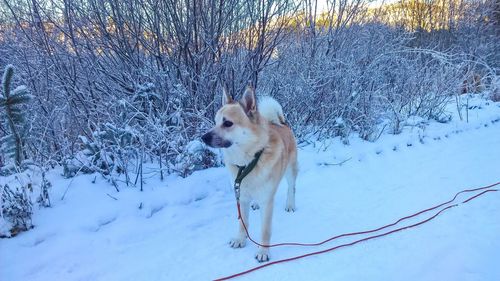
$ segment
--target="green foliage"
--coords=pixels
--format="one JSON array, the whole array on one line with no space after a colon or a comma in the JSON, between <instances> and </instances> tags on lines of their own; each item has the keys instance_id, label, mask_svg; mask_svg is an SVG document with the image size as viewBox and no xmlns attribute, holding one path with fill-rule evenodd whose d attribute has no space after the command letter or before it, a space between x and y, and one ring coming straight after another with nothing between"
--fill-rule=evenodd
<instances>
[{"instance_id":1,"label":"green foliage","mask_svg":"<svg viewBox=\"0 0 500 281\"><path fill-rule=\"evenodd\" d=\"M1 146L1 150L4 155L13 159L16 166L20 167L24 157L22 145L25 136L23 128L26 122L26 116L24 106L28 104L32 98L26 86L19 86L12 91L11 90L11 86L14 73L14 67L11 65L7 65L5 69L2 81L2 88L3 92L0 96L0 107L5 118L6 122L6 126L10 133L0 139L2 144Z\"/></svg>"}]
</instances>

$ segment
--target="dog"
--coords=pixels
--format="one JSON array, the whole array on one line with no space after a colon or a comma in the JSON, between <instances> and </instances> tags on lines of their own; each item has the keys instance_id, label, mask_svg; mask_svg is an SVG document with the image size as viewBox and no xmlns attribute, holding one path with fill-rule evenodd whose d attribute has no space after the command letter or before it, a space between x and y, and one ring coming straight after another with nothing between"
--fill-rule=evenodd
<instances>
[{"instance_id":1,"label":"dog","mask_svg":"<svg viewBox=\"0 0 500 281\"><path fill-rule=\"evenodd\" d=\"M295 212L295 183L298 170L296 141L291 129L286 123L281 105L271 97L262 98L257 105L254 87L248 86L241 99L235 102L225 89L222 96L222 106L215 115L215 127L202 136L202 141L209 146L222 149L225 166L229 169L233 182L236 178L240 167L248 165L259 155L256 165L246 177L242 180L240 190L240 198L241 218L248 229L249 223L249 208L252 203L257 203L262 212L261 235L261 245L269 245L271 234L272 217L274 206L274 196L283 177L287 179L288 189L285 211L290 212ZM247 237L245 228L239 220L239 232L229 243L232 248L241 248L245 246ZM255 257L260 262L269 261L269 247L259 247Z\"/></svg>"}]
</instances>

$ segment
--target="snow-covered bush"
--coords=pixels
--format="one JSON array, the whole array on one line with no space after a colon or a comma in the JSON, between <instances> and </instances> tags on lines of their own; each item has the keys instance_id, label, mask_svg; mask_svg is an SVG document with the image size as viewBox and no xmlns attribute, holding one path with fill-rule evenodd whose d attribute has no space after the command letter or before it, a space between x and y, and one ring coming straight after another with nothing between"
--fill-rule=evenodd
<instances>
[{"instance_id":1,"label":"snow-covered bush","mask_svg":"<svg viewBox=\"0 0 500 281\"><path fill-rule=\"evenodd\" d=\"M490 92L489 97L490 95L491 100L495 102L500 102L500 76L496 76L494 77L493 77L491 85L493 85L492 86L489 92Z\"/></svg>"},{"instance_id":2,"label":"snow-covered bush","mask_svg":"<svg viewBox=\"0 0 500 281\"><path fill-rule=\"evenodd\" d=\"M454 97L459 101L460 88L467 75L477 73L485 83L493 80L499 69L497 30L494 1L471 1L459 9L451 1L425 12L411 13L398 2L386 9L369 7L366 1L330 1L330 10L317 13L315 1L292 1L288 0L248 1L238 0L216 1L199 0L200 5L190 5L190 1L160 1L158 5L143 1L131 0L129 5L97 5L88 6L86 1L75 0L60 3L65 13L33 9L39 5L11 5L3 14L0 32L0 66L16 61L18 77L36 94L27 106L26 136L21 142L22 154L42 166L64 165L67 177L82 172L99 172L109 178L115 174L124 175L129 183L128 171L139 173L144 162L155 163L161 177L164 171L186 175L199 168L218 164L217 157L204 150L188 151L189 143L199 138L210 126L220 103L221 87L226 86L235 99L240 96L248 83L255 84L258 94L273 96L282 103L287 118L300 141L340 136L346 142L353 133L373 142L383 131L399 134L410 115L447 122L449 116L443 114L443 105ZM0 138L10 135L10 128L1 122ZM0 166L7 167L12 161L0 153ZM404 13L393 18L391 10L403 9ZM494 100L498 91L486 87ZM424 26L414 26L413 23L430 23Z\"/></svg>"},{"instance_id":3,"label":"snow-covered bush","mask_svg":"<svg viewBox=\"0 0 500 281\"><path fill-rule=\"evenodd\" d=\"M181 176L185 177L189 175L195 171L221 165L221 158L216 155L213 151L208 149L199 140L195 140L188 143L185 148L180 151L182 151L175 160L174 171L178 172Z\"/></svg>"},{"instance_id":4,"label":"snow-covered bush","mask_svg":"<svg viewBox=\"0 0 500 281\"><path fill-rule=\"evenodd\" d=\"M67 178L75 176L79 173L90 174L88 173L93 173L96 171L92 167L91 159L82 151L78 151L75 155L71 155L61 161L63 168L63 176Z\"/></svg>"},{"instance_id":5,"label":"snow-covered bush","mask_svg":"<svg viewBox=\"0 0 500 281\"><path fill-rule=\"evenodd\" d=\"M21 232L28 230L33 227L31 219L32 213L32 203L29 194L31 192L29 184L13 187L12 187L7 184L0 186L1 192L1 204L0 209L1 213L0 222L0 237L9 237L14 236Z\"/></svg>"},{"instance_id":6,"label":"snow-covered bush","mask_svg":"<svg viewBox=\"0 0 500 281\"><path fill-rule=\"evenodd\" d=\"M133 157L137 158L137 149L135 145L137 141L136 133L130 128L126 126L122 127L117 127L107 122L100 130L93 132L91 140L84 136L80 136L81 141L84 149L79 153L77 157L68 158L64 163L64 173L66 177L74 176L79 171L86 173L98 172L104 175L108 175L114 172L120 174L127 173L128 169L128 163Z\"/></svg>"},{"instance_id":7,"label":"snow-covered bush","mask_svg":"<svg viewBox=\"0 0 500 281\"><path fill-rule=\"evenodd\" d=\"M275 96L284 105L287 116L299 139L308 138L312 134L321 139L336 136L344 138L352 132L357 132L362 139L375 140L382 130L387 127L388 131L396 134L400 132L405 121L409 116L416 115L431 119L443 120L443 108L457 92L462 77L461 60L451 58L444 53L427 50L417 50L406 48L413 38L401 35L399 31L384 26L367 24L362 26L354 25L344 31L349 34L338 45L332 47L326 44L329 34L316 35L315 50L311 50L309 43L301 38L291 38L279 47L276 63L263 70L261 77L261 90Z\"/></svg>"},{"instance_id":8,"label":"snow-covered bush","mask_svg":"<svg viewBox=\"0 0 500 281\"><path fill-rule=\"evenodd\" d=\"M37 203L42 207L50 207L51 205L49 192L52 186L51 182L47 180L45 176L45 172L42 172L42 177L40 185L40 193L37 199Z\"/></svg>"}]
</instances>

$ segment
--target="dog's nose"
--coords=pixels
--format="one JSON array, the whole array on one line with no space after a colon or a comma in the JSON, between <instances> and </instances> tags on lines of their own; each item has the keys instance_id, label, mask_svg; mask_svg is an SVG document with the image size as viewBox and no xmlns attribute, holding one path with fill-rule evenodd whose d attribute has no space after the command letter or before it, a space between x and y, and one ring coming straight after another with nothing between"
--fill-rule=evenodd
<instances>
[{"instance_id":1,"label":"dog's nose","mask_svg":"<svg viewBox=\"0 0 500 281\"><path fill-rule=\"evenodd\" d=\"M213 136L212 136L211 132L209 132L205 134L201 137L202 141L206 144L210 144L212 140Z\"/></svg>"}]
</instances>

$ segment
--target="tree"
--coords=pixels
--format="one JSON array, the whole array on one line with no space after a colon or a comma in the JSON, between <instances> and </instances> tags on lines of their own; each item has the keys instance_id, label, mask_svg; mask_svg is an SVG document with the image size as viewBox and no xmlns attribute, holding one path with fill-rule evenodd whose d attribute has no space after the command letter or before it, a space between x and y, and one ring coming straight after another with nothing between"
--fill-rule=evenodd
<instances>
[{"instance_id":1,"label":"tree","mask_svg":"<svg viewBox=\"0 0 500 281\"><path fill-rule=\"evenodd\" d=\"M25 114L22 110L23 105L27 104L32 99L26 86L22 85L11 91L12 80L14 73L14 66L9 64L5 69L2 81L3 94L0 94L0 105L6 118L7 125L6 126L10 133L1 138L2 146L2 152L12 158L16 166L20 168L24 155L22 145L23 133L23 129L25 121Z\"/></svg>"}]
</instances>

